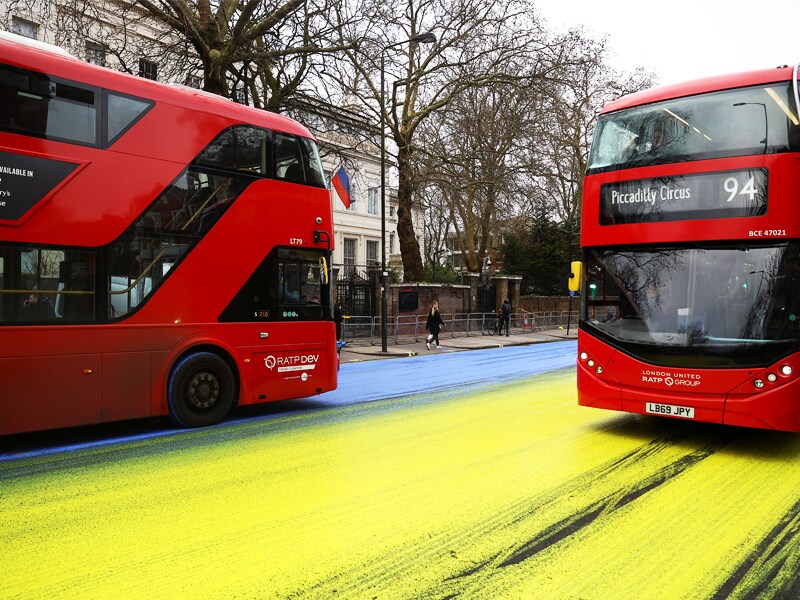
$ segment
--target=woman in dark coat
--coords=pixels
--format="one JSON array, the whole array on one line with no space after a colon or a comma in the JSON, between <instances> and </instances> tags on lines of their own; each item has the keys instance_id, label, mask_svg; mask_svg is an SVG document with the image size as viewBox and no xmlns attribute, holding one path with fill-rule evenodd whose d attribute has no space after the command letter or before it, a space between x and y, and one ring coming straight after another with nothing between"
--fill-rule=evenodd
<instances>
[{"instance_id":1,"label":"woman in dark coat","mask_svg":"<svg viewBox=\"0 0 800 600\"><path fill-rule=\"evenodd\" d=\"M430 333L427 338L426 343L427 349L431 350L431 342L435 343L436 349L441 349L441 346L439 342L439 333L444 324L444 323L439 312L438 301L434 300L427 319L426 328Z\"/></svg>"}]
</instances>

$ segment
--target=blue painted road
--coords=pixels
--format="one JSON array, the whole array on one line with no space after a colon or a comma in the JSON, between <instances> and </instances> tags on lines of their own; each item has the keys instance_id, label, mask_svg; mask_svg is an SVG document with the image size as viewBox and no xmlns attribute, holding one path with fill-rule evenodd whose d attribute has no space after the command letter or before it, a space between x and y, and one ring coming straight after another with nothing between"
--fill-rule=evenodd
<instances>
[{"instance_id":1,"label":"blue painted road","mask_svg":"<svg viewBox=\"0 0 800 600\"><path fill-rule=\"evenodd\" d=\"M339 387L333 391L309 398L245 408L233 413L230 419L213 427L228 427L239 423L270 419L292 413L427 393L513 381L552 371L574 367L576 360L577 344L574 340L530 345L445 353L343 364L339 373ZM0 462L36 456L69 452L186 433L185 429L153 425L152 420L137 421L15 436L10 440L0 440L7 447L0 451Z\"/></svg>"},{"instance_id":2,"label":"blue painted road","mask_svg":"<svg viewBox=\"0 0 800 600\"><path fill-rule=\"evenodd\" d=\"M316 397L320 402L337 405L358 403L482 384L508 382L575 366L577 350L577 341L564 341L539 344L447 353L344 364L339 372L339 387L335 390Z\"/></svg>"}]
</instances>

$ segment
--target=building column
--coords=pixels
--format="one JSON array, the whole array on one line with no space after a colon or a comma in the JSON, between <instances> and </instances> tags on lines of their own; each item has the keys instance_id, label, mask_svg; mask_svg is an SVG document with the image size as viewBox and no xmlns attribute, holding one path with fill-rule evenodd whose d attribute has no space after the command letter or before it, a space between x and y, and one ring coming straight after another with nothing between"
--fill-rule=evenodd
<instances>
[{"instance_id":1,"label":"building column","mask_svg":"<svg viewBox=\"0 0 800 600\"><path fill-rule=\"evenodd\" d=\"M521 312L520 308L521 296L521 288L522 276L509 276L510 295L509 298L512 306L512 310L516 312Z\"/></svg>"},{"instance_id":2,"label":"building column","mask_svg":"<svg viewBox=\"0 0 800 600\"><path fill-rule=\"evenodd\" d=\"M477 311L478 303L478 292L481 274L477 273L467 272L462 275L464 283L470 287L469 293L468 312L471 313Z\"/></svg>"},{"instance_id":3,"label":"building column","mask_svg":"<svg viewBox=\"0 0 800 600\"><path fill-rule=\"evenodd\" d=\"M372 282L373 288L373 315L370 316L381 316L381 310L382 299L381 294L381 271L379 266L371 268L367 268L367 278ZM387 296L387 303L388 301L388 294ZM389 310L387 304L387 311Z\"/></svg>"},{"instance_id":4,"label":"building column","mask_svg":"<svg viewBox=\"0 0 800 600\"><path fill-rule=\"evenodd\" d=\"M495 311L499 311L504 299L508 298L509 290L509 276L493 276L492 280L495 286L496 294L495 293L496 301Z\"/></svg>"}]
</instances>

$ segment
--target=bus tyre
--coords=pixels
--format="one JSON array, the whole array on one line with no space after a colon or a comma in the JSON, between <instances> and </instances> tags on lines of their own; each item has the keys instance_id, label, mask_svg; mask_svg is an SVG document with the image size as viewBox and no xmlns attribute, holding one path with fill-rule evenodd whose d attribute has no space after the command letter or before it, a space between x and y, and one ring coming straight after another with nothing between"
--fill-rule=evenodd
<instances>
[{"instance_id":1,"label":"bus tyre","mask_svg":"<svg viewBox=\"0 0 800 600\"><path fill-rule=\"evenodd\" d=\"M178 424L185 427L202 427L214 424L222 420L228 413L234 404L235 386L235 378L227 362L215 353L201 352L185 356L173 367L168 384L168 398L170 417Z\"/></svg>"}]
</instances>

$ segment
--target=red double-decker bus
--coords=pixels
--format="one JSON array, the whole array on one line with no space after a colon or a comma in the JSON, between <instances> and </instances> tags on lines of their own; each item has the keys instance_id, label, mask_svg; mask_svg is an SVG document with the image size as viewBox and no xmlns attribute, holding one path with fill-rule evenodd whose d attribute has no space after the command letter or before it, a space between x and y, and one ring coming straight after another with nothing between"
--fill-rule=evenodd
<instances>
[{"instance_id":1,"label":"red double-decker bus","mask_svg":"<svg viewBox=\"0 0 800 600\"><path fill-rule=\"evenodd\" d=\"M582 310L579 333L578 383L579 403L585 406L734 425L800 432L800 124L798 117L797 67L780 68L720 77L648 90L608 103L598 119L584 184L581 236L582 254Z\"/></svg>"},{"instance_id":2,"label":"red double-decker bus","mask_svg":"<svg viewBox=\"0 0 800 600\"><path fill-rule=\"evenodd\" d=\"M197 90L160 84L93 65L40 48L0 38L0 434L13 433L167 414L184 426L205 426L221 420L233 406L314 395L336 388L338 363L328 271L333 236L331 202L315 141L307 129L287 118L242 106Z\"/></svg>"}]
</instances>

